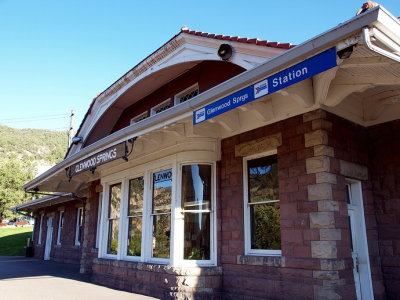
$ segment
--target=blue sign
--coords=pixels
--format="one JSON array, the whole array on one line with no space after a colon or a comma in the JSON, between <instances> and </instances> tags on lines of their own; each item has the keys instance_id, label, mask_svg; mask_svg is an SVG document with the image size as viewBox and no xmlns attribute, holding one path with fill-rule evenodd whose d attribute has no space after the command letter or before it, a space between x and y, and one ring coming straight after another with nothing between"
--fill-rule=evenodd
<instances>
[{"instance_id":1,"label":"blue sign","mask_svg":"<svg viewBox=\"0 0 400 300\"><path fill-rule=\"evenodd\" d=\"M193 124L195 125L217 116L238 107L255 100L266 95L271 94L282 89L311 77L332 68L337 66L336 53L336 48L332 48L308 59L271 76L266 78L255 84L246 87L234 93L193 112Z\"/></svg>"}]
</instances>

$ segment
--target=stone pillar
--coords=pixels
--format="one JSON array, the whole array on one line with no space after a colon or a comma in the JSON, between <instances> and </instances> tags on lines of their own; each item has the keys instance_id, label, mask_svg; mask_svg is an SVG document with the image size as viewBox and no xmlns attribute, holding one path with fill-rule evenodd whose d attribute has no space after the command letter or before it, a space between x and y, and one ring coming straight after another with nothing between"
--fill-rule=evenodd
<instances>
[{"instance_id":1,"label":"stone pillar","mask_svg":"<svg viewBox=\"0 0 400 300\"><path fill-rule=\"evenodd\" d=\"M347 206L345 201L345 197L337 197L338 193L336 187L339 180L335 170L334 149L329 144L329 136L332 129L332 123L326 120L326 112L319 110L303 115L303 123L311 122L312 126L312 131L304 134L305 147L313 149L314 156L306 159L306 170L307 174L315 174L316 181L315 184L308 185L308 201L316 203L316 210L309 212L310 230L318 230L320 236L311 241L311 257L320 260L319 268L313 270L313 279L318 280L320 284L314 284L314 299L339 299L355 297L355 290L352 275L352 271L348 224L346 224L347 214Z\"/></svg>"},{"instance_id":2,"label":"stone pillar","mask_svg":"<svg viewBox=\"0 0 400 300\"><path fill-rule=\"evenodd\" d=\"M98 249L96 249L97 220L98 216L99 199L99 195L102 190L102 186L100 185L99 181L95 181L88 184L88 193L86 201L84 208L83 235L82 248L81 265L80 270L81 273L92 273L92 269L93 259L97 257Z\"/></svg>"}]
</instances>

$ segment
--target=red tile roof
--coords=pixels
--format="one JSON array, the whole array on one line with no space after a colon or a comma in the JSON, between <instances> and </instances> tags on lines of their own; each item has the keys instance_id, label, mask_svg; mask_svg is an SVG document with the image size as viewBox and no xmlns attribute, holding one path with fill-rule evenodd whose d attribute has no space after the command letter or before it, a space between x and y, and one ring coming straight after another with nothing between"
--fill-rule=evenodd
<instances>
[{"instance_id":1,"label":"red tile roof","mask_svg":"<svg viewBox=\"0 0 400 300\"><path fill-rule=\"evenodd\" d=\"M254 44L256 45L270 47L284 49L289 49L294 47L295 45L289 43L285 43L273 42L266 40L262 40L255 38L244 38L236 36L232 36L218 35L204 32L191 30L186 27L182 27L181 32L193 35L222 40L233 41L243 43Z\"/></svg>"}]
</instances>

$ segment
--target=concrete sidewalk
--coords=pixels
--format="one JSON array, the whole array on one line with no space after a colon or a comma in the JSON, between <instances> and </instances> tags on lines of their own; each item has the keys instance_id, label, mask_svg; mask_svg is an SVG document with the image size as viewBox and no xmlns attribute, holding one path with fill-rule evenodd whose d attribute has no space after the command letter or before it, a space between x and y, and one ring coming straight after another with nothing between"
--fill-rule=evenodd
<instances>
[{"instance_id":1,"label":"concrete sidewalk","mask_svg":"<svg viewBox=\"0 0 400 300\"><path fill-rule=\"evenodd\" d=\"M78 265L67 264L50 261L46 261L30 258L11 256L0 256L0 290L2 299L16 299L45 300L51 299L64 300L88 300L93 299L97 300L108 299L119 299L144 300L157 299L150 297L116 290L93 284L90 284L88 275L80 274Z\"/></svg>"}]
</instances>

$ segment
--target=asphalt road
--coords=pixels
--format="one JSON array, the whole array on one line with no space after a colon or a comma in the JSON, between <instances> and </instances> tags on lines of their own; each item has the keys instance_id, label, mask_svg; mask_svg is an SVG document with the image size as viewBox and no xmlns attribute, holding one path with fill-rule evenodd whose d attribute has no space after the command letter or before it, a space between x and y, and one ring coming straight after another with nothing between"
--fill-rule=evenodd
<instances>
[{"instance_id":1,"label":"asphalt road","mask_svg":"<svg viewBox=\"0 0 400 300\"><path fill-rule=\"evenodd\" d=\"M0 299L15 299L44 300L54 299L61 300L94 300L111 299L150 300L155 298L145 296L116 290L93 284L90 284L88 275L80 274L78 265L65 264L51 261L46 261L30 258L11 256L0 256Z\"/></svg>"}]
</instances>

